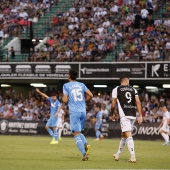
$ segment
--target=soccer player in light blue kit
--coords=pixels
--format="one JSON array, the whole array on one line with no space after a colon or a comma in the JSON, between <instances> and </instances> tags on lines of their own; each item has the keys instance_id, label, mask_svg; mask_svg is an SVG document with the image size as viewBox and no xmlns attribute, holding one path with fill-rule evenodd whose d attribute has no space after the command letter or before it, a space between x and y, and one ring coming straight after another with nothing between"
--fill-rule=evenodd
<instances>
[{"instance_id":1,"label":"soccer player in light blue kit","mask_svg":"<svg viewBox=\"0 0 170 170\"><path fill-rule=\"evenodd\" d=\"M99 140L104 138L104 137L100 131L100 130L102 123L102 115L103 117L101 110L101 105L99 104L97 104L95 110L97 112L96 117L95 129L96 135L96 140Z\"/></svg>"},{"instance_id":2,"label":"soccer player in light blue kit","mask_svg":"<svg viewBox=\"0 0 170 170\"><path fill-rule=\"evenodd\" d=\"M60 111L60 103L57 99L56 95L54 94L53 93L51 97L50 97L46 95L47 94L41 92L38 88L36 88L36 92L43 96L44 97L49 101L51 106L50 109L50 117L47 122L46 125L46 127L45 127L48 132L52 137L53 138L51 142L49 143L52 144L58 144L58 133L57 128L58 114ZM52 129L50 128L51 126L52 128Z\"/></svg>"},{"instance_id":3,"label":"soccer player in light blue kit","mask_svg":"<svg viewBox=\"0 0 170 170\"><path fill-rule=\"evenodd\" d=\"M82 154L83 156L81 160L83 161L87 161L88 160L88 156L90 153L90 146L91 145L87 144L87 141L85 137L81 132L84 128L86 116L86 106L85 102L89 100L93 97L93 95L89 89L82 83L76 81L78 74L76 70L70 70L68 77L69 82L64 84L63 87L63 96L62 100L65 104L66 103L68 102L70 121L71 130L74 136L75 141L78 148ZM85 99L85 95L86 93L86 97Z\"/></svg>"}]
</instances>

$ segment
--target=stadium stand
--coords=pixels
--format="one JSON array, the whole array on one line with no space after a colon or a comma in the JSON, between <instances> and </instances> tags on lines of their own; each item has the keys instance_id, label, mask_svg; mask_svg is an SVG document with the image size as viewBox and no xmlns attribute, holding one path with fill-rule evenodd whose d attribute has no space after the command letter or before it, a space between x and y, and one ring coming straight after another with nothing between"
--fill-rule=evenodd
<instances>
[{"instance_id":1,"label":"stadium stand","mask_svg":"<svg viewBox=\"0 0 170 170\"><path fill-rule=\"evenodd\" d=\"M1 47L3 54L3 61L6 61L6 56L5 49L6 45L10 43L15 37L19 37L21 40L25 38L25 39L29 39L30 37L30 27L31 23L34 23L34 30L39 27L38 23L42 24L41 19L45 16L50 14L51 10L57 10L55 9L57 1L58 0L52 1L54 0L45 0L41 1L35 0L16 0L8 1L10 0L4 1L4 0L0 2L0 11L1 9L0 19L1 23L0 24L1 28L0 32L1 40ZM17 54L15 60L16 61L21 61L25 60L25 55L29 56L28 55L28 53L26 54ZM19 53L22 51L15 51ZM9 60L10 62L10 57Z\"/></svg>"},{"instance_id":2,"label":"stadium stand","mask_svg":"<svg viewBox=\"0 0 170 170\"><path fill-rule=\"evenodd\" d=\"M2 89L0 91L0 118L4 118L18 120L32 120L45 121L49 118L50 112L50 105L48 101L33 90L28 92L28 97L24 98L22 94L23 93L17 94L14 88L6 88L6 90ZM169 111L170 111L170 93L167 91L160 92L159 94L148 92L144 90L139 90L139 94L142 106L142 113L144 118L144 122L159 122L162 118L162 113L161 106L166 104ZM117 109L115 109L115 115L110 115L110 111L112 99L111 94L107 92L93 91L94 96L92 100L87 103L87 120L93 121L95 114L95 107L98 103L102 104L103 122L110 121L119 121L119 115ZM56 92L59 100L61 101L62 95L62 91L56 91L53 87L53 89L48 88L45 92L48 96L54 92ZM64 109L65 117L65 121L68 121L69 117L68 107L62 103Z\"/></svg>"},{"instance_id":3,"label":"stadium stand","mask_svg":"<svg viewBox=\"0 0 170 170\"><path fill-rule=\"evenodd\" d=\"M61 0L54 3L49 7L47 1L34 3L29 2L36 10L32 12L27 9L30 17L28 20L21 20L19 26L16 28L8 24L5 24L5 28L11 28L4 31L1 30L7 37L15 34L19 34L20 38L27 38L30 34L30 26L33 20L39 21L35 24L33 24L33 28L34 36L41 40L48 36L53 38L53 43L45 42L47 43L41 45L39 50L36 53L36 57L29 57L31 61L144 61L169 60L169 45L169 0L131 0L123 1L121 0L117 1L107 0L103 1L95 0L67 0ZM5 1L8 5L2 8L6 14L6 10L10 14L9 16L13 17L9 2ZM12 37L9 37L3 42L2 50L4 50L5 45L11 41ZM16 56L15 61L25 61L25 57L20 57Z\"/></svg>"}]
</instances>

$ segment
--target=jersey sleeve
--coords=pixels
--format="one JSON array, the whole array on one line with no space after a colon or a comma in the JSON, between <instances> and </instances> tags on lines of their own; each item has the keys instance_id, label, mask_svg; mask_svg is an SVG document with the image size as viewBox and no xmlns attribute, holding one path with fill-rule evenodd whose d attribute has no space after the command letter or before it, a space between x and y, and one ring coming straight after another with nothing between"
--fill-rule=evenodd
<instances>
[{"instance_id":1,"label":"jersey sleeve","mask_svg":"<svg viewBox=\"0 0 170 170\"><path fill-rule=\"evenodd\" d=\"M61 105L61 104L57 99L57 104L59 108Z\"/></svg>"},{"instance_id":2,"label":"jersey sleeve","mask_svg":"<svg viewBox=\"0 0 170 170\"><path fill-rule=\"evenodd\" d=\"M63 86L63 94L68 95L68 93L65 83Z\"/></svg>"},{"instance_id":3,"label":"jersey sleeve","mask_svg":"<svg viewBox=\"0 0 170 170\"><path fill-rule=\"evenodd\" d=\"M135 96L138 96L138 92L135 88L134 90L135 92Z\"/></svg>"},{"instance_id":4,"label":"jersey sleeve","mask_svg":"<svg viewBox=\"0 0 170 170\"><path fill-rule=\"evenodd\" d=\"M117 98L117 87L113 89L112 94L112 98Z\"/></svg>"},{"instance_id":5,"label":"jersey sleeve","mask_svg":"<svg viewBox=\"0 0 170 170\"><path fill-rule=\"evenodd\" d=\"M50 97L46 99L49 101L52 102L52 98Z\"/></svg>"},{"instance_id":6,"label":"jersey sleeve","mask_svg":"<svg viewBox=\"0 0 170 170\"><path fill-rule=\"evenodd\" d=\"M85 84L83 84L84 91L85 93L88 89Z\"/></svg>"}]
</instances>

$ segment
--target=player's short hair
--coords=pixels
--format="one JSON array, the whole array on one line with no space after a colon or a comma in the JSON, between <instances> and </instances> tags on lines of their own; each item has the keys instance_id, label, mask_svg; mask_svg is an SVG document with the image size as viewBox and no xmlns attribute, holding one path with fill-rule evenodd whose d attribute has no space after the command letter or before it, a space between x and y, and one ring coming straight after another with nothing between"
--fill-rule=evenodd
<instances>
[{"instance_id":1,"label":"player's short hair","mask_svg":"<svg viewBox=\"0 0 170 170\"><path fill-rule=\"evenodd\" d=\"M72 80L76 80L78 76L78 72L75 70L72 69L69 71L69 75Z\"/></svg>"},{"instance_id":2,"label":"player's short hair","mask_svg":"<svg viewBox=\"0 0 170 170\"><path fill-rule=\"evenodd\" d=\"M124 75L122 76L121 76L119 80L121 84L125 79L129 79L129 77L125 75Z\"/></svg>"},{"instance_id":3,"label":"player's short hair","mask_svg":"<svg viewBox=\"0 0 170 170\"><path fill-rule=\"evenodd\" d=\"M102 104L98 103L96 105L97 108L101 109L101 105Z\"/></svg>"},{"instance_id":4,"label":"player's short hair","mask_svg":"<svg viewBox=\"0 0 170 170\"><path fill-rule=\"evenodd\" d=\"M52 96L56 96L58 95L54 92L52 93L51 94L51 98Z\"/></svg>"}]
</instances>

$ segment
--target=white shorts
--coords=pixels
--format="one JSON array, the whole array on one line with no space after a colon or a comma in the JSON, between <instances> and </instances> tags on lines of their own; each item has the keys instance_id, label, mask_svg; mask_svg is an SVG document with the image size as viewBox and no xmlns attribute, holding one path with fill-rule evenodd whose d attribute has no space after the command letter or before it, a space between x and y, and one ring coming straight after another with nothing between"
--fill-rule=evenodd
<instances>
[{"instance_id":1,"label":"white shorts","mask_svg":"<svg viewBox=\"0 0 170 170\"><path fill-rule=\"evenodd\" d=\"M132 129L136 119L132 119L124 117L123 117L121 118L120 119L120 123L122 132L132 131Z\"/></svg>"},{"instance_id":2,"label":"white shorts","mask_svg":"<svg viewBox=\"0 0 170 170\"><path fill-rule=\"evenodd\" d=\"M57 128L62 128L63 124L62 126L63 122L62 124L62 119L58 119L57 126Z\"/></svg>"},{"instance_id":3,"label":"white shorts","mask_svg":"<svg viewBox=\"0 0 170 170\"><path fill-rule=\"evenodd\" d=\"M164 125L160 128L160 132L161 130L168 133L169 133L169 126Z\"/></svg>"}]
</instances>

